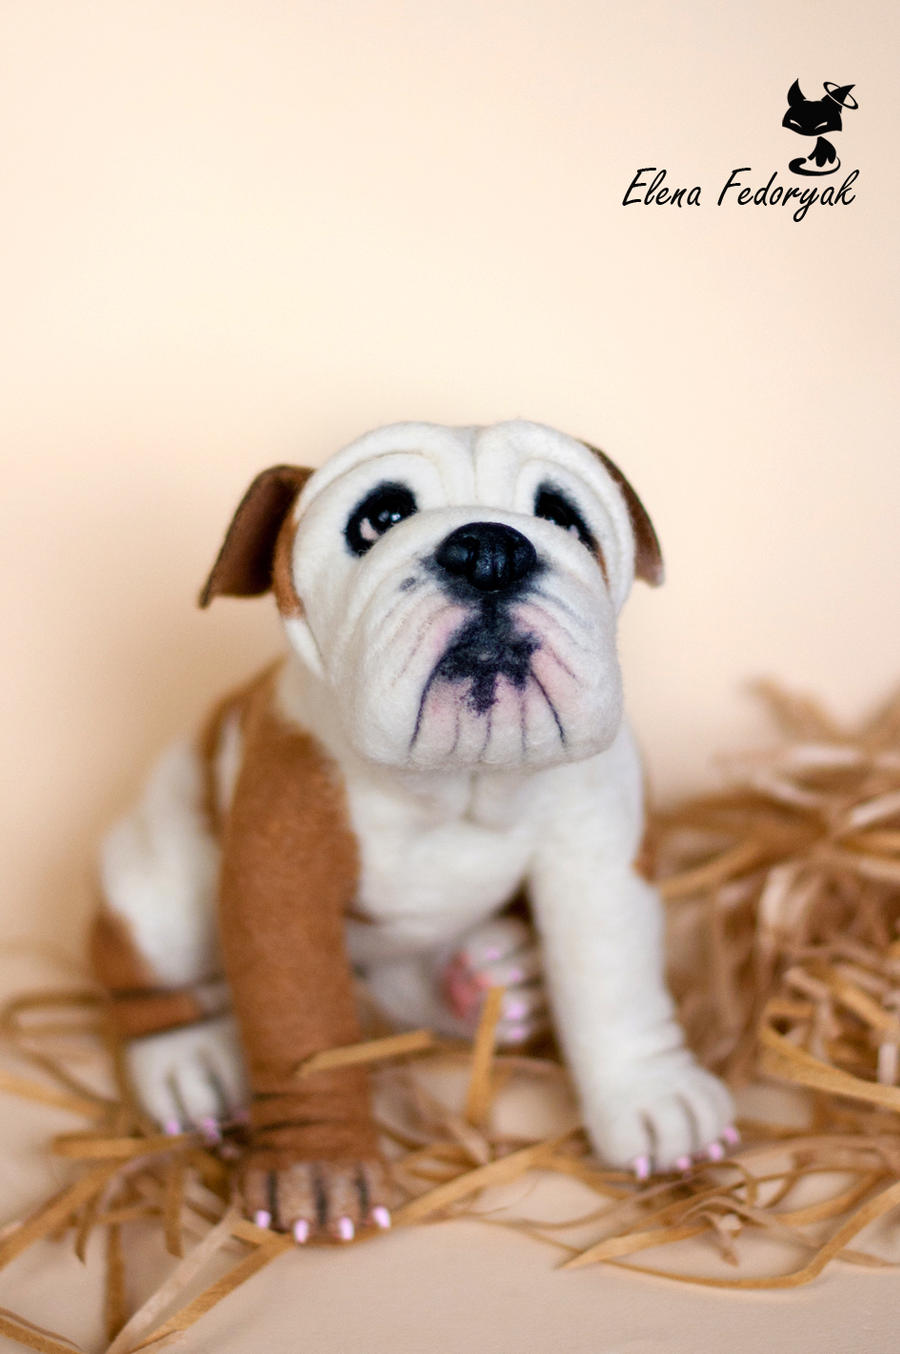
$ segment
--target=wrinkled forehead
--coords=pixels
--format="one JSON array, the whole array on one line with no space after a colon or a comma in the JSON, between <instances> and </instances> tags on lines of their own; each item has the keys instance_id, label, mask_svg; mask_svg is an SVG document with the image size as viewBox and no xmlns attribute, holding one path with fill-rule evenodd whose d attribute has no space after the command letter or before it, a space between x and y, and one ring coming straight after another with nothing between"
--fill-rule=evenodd
<instances>
[{"instance_id":1,"label":"wrinkled forehead","mask_svg":"<svg viewBox=\"0 0 900 1354\"><path fill-rule=\"evenodd\" d=\"M298 515L327 488L350 475L356 481L359 467L370 466L372 483L394 477L403 464L411 465L420 458L438 479L448 503L482 503L503 502L523 468L529 463L542 463L550 475L554 468L570 471L600 493L608 477L597 457L580 442L550 427L521 420L516 420L485 427L452 427L422 422L407 422L388 425L368 432L329 458L310 478L297 504Z\"/></svg>"}]
</instances>

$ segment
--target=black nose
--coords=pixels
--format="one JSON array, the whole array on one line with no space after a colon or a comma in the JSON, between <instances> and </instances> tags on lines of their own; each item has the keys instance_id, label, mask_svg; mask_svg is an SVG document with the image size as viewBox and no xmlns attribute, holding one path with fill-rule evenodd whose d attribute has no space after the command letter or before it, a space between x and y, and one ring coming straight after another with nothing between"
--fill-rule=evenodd
<instances>
[{"instance_id":1,"label":"black nose","mask_svg":"<svg viewBox=\"0 0 900 1354\"><path fill-rule=\"evenodd\" d=\"M537 563L536 551L530 541L520 532L503 524L488 522L474 522L458 528L448 535L435 551L435 560L439 567L452 577L464 579L481 592L498 592L509 588L524 579L535 570Z\"/></svg>"}]
</instances>

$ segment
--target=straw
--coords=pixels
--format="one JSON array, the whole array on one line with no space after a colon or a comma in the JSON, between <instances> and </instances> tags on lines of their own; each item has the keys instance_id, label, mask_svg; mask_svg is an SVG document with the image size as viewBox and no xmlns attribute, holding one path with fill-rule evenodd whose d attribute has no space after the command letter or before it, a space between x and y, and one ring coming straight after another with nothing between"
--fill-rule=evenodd
<instances>
[{"instance_id":1,"label":"straw","mask_svg":"<svg viewBox=\"0 0 900 1354\"><path fill-rule=\"evenodd\" d=\"M681 959L670 976L689 1039L701 1059L736 1086L765 1077L793 1088L807 1108L805 1125L744 1119L742 1145L721 1162L697 1162L689 1172L640 1182L595 1160L583 1130L542 1138L500 1132L494 1111L510 1089L567 1079L553 1049L506 1052L496 1046L502 990L489 991L471 1047L423 1030L387 1035L318 1054L297 1067L299 1077L327 1068L368 1065L378 1087L379 1126L397 1197L395 1226L431 1225L460 1216L527 1235L561 1253L564 1269L606 1264L675 1282L736 1289L789 1288L811 1282L832 1262L873 1270L890 1267L881 1256L856 1244L861 1232L900 1209L900 693L857 729L843 729L815 700L766 683L760 688L780 735L772 747L728 759L724 787L651 816L650 843ZM250 1224L231 1204L231 1160L245 1145L246 1129L231 1127L217 1150L190 1132L172 1138L151 1131L130 1102L95 990L22 993L0 1011L0 1036L34 1075L0 1072L0 1091L80 1116L84 1127L55 1137L49 1151L73 1173L69 1183L29 1214L0 1229L0 1268L48 1238L68 1237L79 1256L101 1231L107 1272L102 1295L111 1354L164 1347L291 1246L291 1239ZM135 1223L156 1226L174 1264L164 1283L129 1312L128 1234ZM578 1185L582 1203L568 1218L517 1217L507 1187L560 1177ZM0 1308L0 1334L45 1354L80 1354L71 1340ZM746 1239L767 1235L795 1257L759 1273L745 1273ZM460 1067L468 1073L459 1103L444 1103L427 1084L429 1072ZM103 1069L116 1091L101 1096L71 1072L73 1053ZM643 1252L665 1257L665 1264L647 1264Z\"/></svg>"}]
</instances>

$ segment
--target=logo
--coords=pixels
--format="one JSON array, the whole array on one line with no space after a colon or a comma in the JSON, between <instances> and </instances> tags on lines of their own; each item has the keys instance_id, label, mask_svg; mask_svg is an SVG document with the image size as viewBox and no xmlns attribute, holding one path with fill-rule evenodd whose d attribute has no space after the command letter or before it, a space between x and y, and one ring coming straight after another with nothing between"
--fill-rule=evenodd
<instances>
[{"instance_id":1,"label":"logo","mask_svg":"<svg viewBox=\"0 0 900 1354\"><path fill-rule=\"evenodd\" d=\"M832 82L824 82L825 97L817 100L806 99L800 88L796 78L787 93L788 107L781 125L803 136L817 136L816 145L808 157L800 156L790 161L789 168L795 174L806 176L823 176L836 172L840 165L835 148L821 133L827 132L831 134L842 131L842 109L856 110L859 106L851 94L854 85L837 86Z\"/></svg>"},{"instance_id":2,"label":"logo","mask_svg":"<svg viewBox=\"0 0 900 1354\"><path fill-rule=\"evenodd\" d=\"M808 99L800 89L799 80L795 79L787 94L788 107L782 119L782 126L800 136L817 138L809 154L791 159L788 167L793 174L808 178L817 178L835 174L842 165L835 148L827 137L842 131L842 115L845 110L856 110L859 106L852 94L853 84L839 86L831 82L823 82L824 96L819 99ZM792 221L801 222L812 208L851 205L857 194L851 191L859 176L858 168L846 174L841 184L804 187L779 181L778 170L764 171L748 182L745 176L754 174L752 166L744 163L718 179L721 186L715 199L716 207L775 206L789 207ZM638 168L622 197L622 205L703 207L705 189L697 179L679 186L670 182L667 168L655 165Z\"/></svg>"}]
</instances>

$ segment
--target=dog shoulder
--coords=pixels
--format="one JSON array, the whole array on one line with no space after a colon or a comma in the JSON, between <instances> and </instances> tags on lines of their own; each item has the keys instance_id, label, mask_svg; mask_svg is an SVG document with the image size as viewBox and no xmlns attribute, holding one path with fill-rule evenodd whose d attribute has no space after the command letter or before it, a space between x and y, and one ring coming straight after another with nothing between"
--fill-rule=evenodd
<instances>
[{"instance_id":1,"label":"dog shoulder","mask_svg":"<svg viewBox=\"0 0 900 1354\"><path fill-rule=\"evenodd\" d=\"M293 782L292 802L297 805L307 802L323 780L333 784L341 779L336 765L312 730L297 702L284 700L285 659L279 659L241 686L227 693L216 703L201 726L195 744L203 774L207 817L216 834L220 834L233 804L239 779L278 782L283 790L287 778Z\"/></svg>"},{"instance_id":2,"label":"dog shoulder","mask_svg":"<svg viewBox=\"0 0 900 1354\"><path fill-rule=\"evenodd\" d=\"M311 869L313 858L325 857L343 873L355 872L356 844L350 821L342 769L310 727L311 721L297 702L284 699L285 662L279 660L257 676L252 682L220 701L201 734L201 755L206 768L208 808L223 843L247 859L256 857L262 870L268 855L282 853L284 865Z\"/></svg>"}]
</instances>

